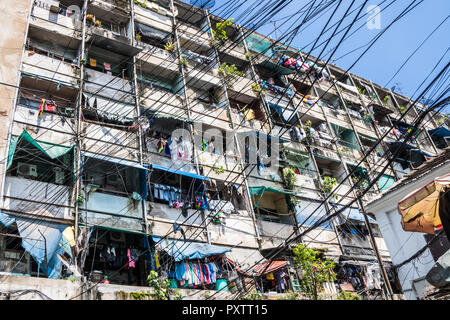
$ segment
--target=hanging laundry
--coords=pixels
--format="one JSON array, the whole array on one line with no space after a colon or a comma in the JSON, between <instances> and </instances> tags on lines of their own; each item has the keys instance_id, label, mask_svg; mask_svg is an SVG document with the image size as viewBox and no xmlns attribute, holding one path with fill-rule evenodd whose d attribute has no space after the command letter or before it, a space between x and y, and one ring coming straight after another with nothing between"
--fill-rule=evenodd
<instances>
[{"instance_id":1,"label":"hanging laundry","mask_svg":"<svg viewBox=\"0 0 450 320\"><path fill-rule=\"evenodd\" d=\"M104 63L105 70L110 71L111 71L111 67L110 63L108 63L104 62L103 65Z\"/></svg>"},{"instance_id":2,"label":"hanging laundry","mask_svg":"<svg viewBox=\"0 0 450 320\"><path fill-rule=\"evenodd\" d=\"M157 144L157 149L158 153L160 153L165 149L167 141L165 139L161 138L160 139Z\"/></svg>"}]
</instances>

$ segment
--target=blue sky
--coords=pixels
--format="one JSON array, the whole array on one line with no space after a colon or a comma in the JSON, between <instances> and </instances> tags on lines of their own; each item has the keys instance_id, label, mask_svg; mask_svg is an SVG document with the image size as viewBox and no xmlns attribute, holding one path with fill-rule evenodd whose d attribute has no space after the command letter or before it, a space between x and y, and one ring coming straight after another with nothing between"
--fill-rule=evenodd
<instances>
[{"instance_id":1,"label":"blue sky","mask_svg":"<svg viewBox=\"0 0 450 320\"><path fill-rule=\"evenodd\" d=\"M450 0L425 0L400 20L391 26L375 44L350 71L383 86L390 88L397 84L396 91L407 96L412 96L422 81L428 75L440 58L444 55L442 61L428 80L432 78L448 61L450 57L450 17ZM370 30L366 25L366 17L357 22L350 31L350 33L362 26L356 33L342 43L333 57L337 66L347 69L366 48L361 49L345 56L345 54L367 43L391 22L412 1L408 0L398 0L380 13L381 23L381 30ZM301 29L292 43L296 47L308 52L311 48L311 42L315 40L333 11L333 7ZM289 20L285 17L302 10L305 5L310 4L311 0L294 0L271 20L277 20L278 36L285 33L294 23L298 24L298 16ZM217 0L215 6L211 9L212 13L223 16L232 5L243 1ZM239 12L252 6L254 11L255 5L253 0L246 0L238 11L227 15L226 18L235 18L235 22L245 25L247 14L239 19ZM388 82L397 70L405 61L408 57L429 35L446 18L444 22L415 54L392 81ZM335 15L332 24L340 20L352 1L344 0ZM259 28L258 32L275 37L273 24L269 23ZM392 1L369 0L361 14L366 13L367 5L380 5L381 10ZM325 52L334 47L343 34L343 32L330 42ZM342 22L341 28L348 25L356 15L357 10ZM365 1L357 0L351 9L355 9ZM326 41L332 33L328 32L321 38ZM312 51L312 55L317 56L322 48ZM226 9L216 9L225 3ZM267 3L269 0L260 0L259 3Z\"/></svg>"}]
</instances>

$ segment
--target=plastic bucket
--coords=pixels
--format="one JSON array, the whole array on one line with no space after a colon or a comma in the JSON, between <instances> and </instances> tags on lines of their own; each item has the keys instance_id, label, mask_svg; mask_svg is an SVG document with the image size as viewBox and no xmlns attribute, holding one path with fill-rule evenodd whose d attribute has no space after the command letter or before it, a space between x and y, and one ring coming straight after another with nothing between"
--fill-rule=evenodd
<instances>
[{"instance_id":1,"label":"plastic bucket","mask_svg":"<svg viewBox=\"0 0 450 320\"><path fill-rule=\"evenodd\" d=\"M216 282L216 290L225 291L229 291L227 281L226 279L218 279Z\"/></svg>"}]
</instances>

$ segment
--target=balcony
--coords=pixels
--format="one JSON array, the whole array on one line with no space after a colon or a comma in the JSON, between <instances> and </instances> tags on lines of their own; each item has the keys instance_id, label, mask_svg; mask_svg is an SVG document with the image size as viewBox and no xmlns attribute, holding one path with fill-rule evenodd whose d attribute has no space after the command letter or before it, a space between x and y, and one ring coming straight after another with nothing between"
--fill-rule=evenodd
<instances>
[{"instance_id":1,"label":"balcony","mask_svg":"<svg viewBox=\"0 0 450 320\"><path fill-rule=\"evenodd\" d=\"M230 40L227 40L220 48L219 46L219 51L220 51L228 55L244 61L248 60L245 55L245 47L242 45L237 43Z\"/></svg>"},{"instance_id":2,"label":"balcony","mask_svg":"<svg viewBox=\"0 0 450 320\"><path fill-rule=\"evenodd\" d=\"M162 77L166 77L172 79L178 75L179 71L178 62L175 56L171 53L165 50L143 42L139 42L137 47L143 48L141 52L137 54L136 58L141 70L150 74L157 75Z\"/></svg>"},{"instance_id":3,"label":"balcony","mask_svg":"<svg viewBox=\"0 0 450 320\"><path fill-rule=\"evenodd\" d=\"M188 209L187 212L188 218L184 218L181 214L181 209L172 208L165 204L146 201L146 206L153 208L147 215L147 220L151 234L157 236L164 237L173 231L174 222L178 222L183 229L187 238L195 237L199 241L207 241L206 235L203 232L202 214L198 211L193 209ZM172 233L172 237L178 237L181 241L183 238L181 233L177 232L177 234Z\"/></svg>"},{"instance_id":4,"label":"balcony","mask_svg":"<svg viewBox=\"0 0 450 320\"><path fill-rule=\"evenodd\" d=\"M39 139L58 144L62 144L67 143L68 135L74 135L74 126L68 118L65 122L55 120L61 118L57 113L44 113L40 116L38 116L39 111L36 109L31 109L28 107L17 104L14 116L13 134L19 135L24 129L41 135Z\"/></svg>"},{"instance_id":5,"label":"balcony","mask_svg":"<svg viewBox=\"0 0 450 320\"><path fill-rule=\"evenodd\" d=\"M66 84L71 86L78 87L78 83L79 73L77 69L69 63L60 60L36 53L31 55L26 53L23 56L22 72L33 75L37 76L44 79L50 79L53 81L59 82L62 84Z\"/></svg>"},{"instance_id":6,"label":"balcony","mask_svg":"<svg viewBox=\"0 0 450 320\"><path fill-rule=\"evenodd\" d=\"M187 118L187 113L183 106L183 99L178 95L171 92L167 90L160 89L156 87L151 87L146 85L146 86L141 87L140 91L141 97L141 106L146 110L159 110L163 112L174 116L175 117Z\"/></svg>"},{"instance_id":7,"label":"balcony","mask_svg":"<svg viewBox=\"0 0 450 320\"><path fill-rule=\"evenodd\" d=\"M286 240L290 235L294 233L294 226L292 225L285 224L267 221L263 221L258 219L256 222L258 229L263 240L262 247L265 248L272 248L278 244L280 244ZM275 243L271 242L272 239Z\"/></svg>"},{"instance_id":8,"label":"balcony","mask_svg":"<svg viewBox=\"0 0 450 320\"><path fill-rule=\"evenodd\" d=\"M60 36L70 38L75 38L80 41L81 37L76 31L81 31L81 21L56 13L50 11L37 5L34 5L30 21L30 27L40 29L43 34L40 35L45 38L49 41L61 41L55 37L54 33L56 33Z\"/></svg>"},{"instance_id":9,"label":"balcony","mask_svg":"<svg viewBox=\"0 0 450 320\"><path fill-rule=\"evenodd\" d=\"M70 206L71 188L67 186L60 185L33 180L20 177L7 176L5 183L5 190L4 209L16 212L35 215L43 217L47 217L63 219L73 219Z\"/></svg>"},{"instance_id":10,"label":"balcony","mask_svg":"<svg viewBox=\"0 0 450 320\"><path fill-rule=\"evenodd\" d=\"M229 89L229 98L240 101L244 103L251 103L257 97L251 86L254 84L254 81L246 77L236 76L234 80L232 81L232 85Z\"/></svg>"},{"instance_id":11,"label":"balcony","mask_svg":"<svg viewBox=\"0 0 450 320\"><path fill-rule=\"evenodd\" d=\"M86 92L110 98L120 99L123 103L133 104L135 103L133 95L131 93L133 92L132 87L130 81L116 76L101 72L88 68L86 68L86 79L85 88Z\"/></svg>"},{"instance_id":12,"label":"balcony","mask_svg":"<svg viewBox=\"0 0 450 320\"><path fill-rule=\"evenodd\" d=\"M181 46L189 49L195 51L204 51L210 49L210 45L209 36L208 32L194 27L187 24L179 21L178 24L178 32L180 44Z\"/></svg>"},{"instance_id":13,"label":"balcony","mask_svg":"<svg viewBox=\"0 0 450 320\"><path fill-rule=\"evenodd\" d=\"M153 2L148 2L149 5L152 6L151 10L142 7L137 5L134 6L135 14L135 21L155 28L172 34L172 18L170 12ZM161 10L161 14L157 12L160 12L159 7Z\"/></svg>"},{"instance_id":14,"label":"balcony","mask_svg":"<svg viewBox=\"0 0 450 320\"><path fill-rule=\"evenodd\" d=\"M107 227L138 232L143 232L144 230L142 208L142 202L135 208L130 205L130 201L127 196L123 196L108 194L97 191L89 193L89 196L85 196L85 201L80 207L80 218L82 222Z\"/></svg>"},{"instance_id":15,"label":"balcony","mask_svg":"<svg viewBox=\"0 0 450 320\"><path fill-rule=\"evenodd\" d=\"M125 56L134 56L142 50L138 47L131 45L131 39L125 35L100 27L96 26L88 26L87 31L86 42L94 44L99 47Z\"/></svg>"},{"instance_id":16,"label":"balcony","mask_svg":"<svg viewBox=\"0 0 450 320\"><path fill-rule=\"evenodd\" d=\"M133 161L138 161L138 141L135 133L108 127L98 124L82 122L82 132L84 140L83 142L82 149L94 153L98 153L104 155L116 157Z\"/></svg>"}]
</instances>

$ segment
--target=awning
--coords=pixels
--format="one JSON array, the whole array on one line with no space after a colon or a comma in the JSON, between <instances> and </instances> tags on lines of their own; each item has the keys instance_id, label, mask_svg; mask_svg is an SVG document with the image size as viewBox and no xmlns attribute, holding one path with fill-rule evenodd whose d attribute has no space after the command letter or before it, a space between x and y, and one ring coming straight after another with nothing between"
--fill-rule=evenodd
<instances>
[{"instance_id":1,"label":"awning","mask_svg":"<svg viewBox=\"0 0 450 320\"><path fill-rule=\"evenodd\" d=\"M208 181L210 180L210 178L192 173L187 172L170 168L167 168L159 165L153 164L152 164L149 166L153 169L155 169L173 173L176 174L182 175L196 179Z\"/></svg>"},{"instance_id":2,"label":"awning","mask_svg":"<svg viewBox=\"0 0 450 320\"><path fill-rule=\"evenodd\" d=\"M438 127L440 128L431 129L433 130L428 130L431 136L441 137L442 138L446 137L450 137L450 130L444 127Z\"/></svg>"},{"instance_id":3,"label":"awning","mask_svg":"<svg viewBox=\"0 0 450 320\"><path fill-rule=\"evenodd\" d=\"M365 222L364 215L360 212L359 208L349 207L350 208L346 208L342 213L343 216L347 219L354 220L358 221ZM375 224L377 224L376 220L375 220L369 216L367 216L370 223Z\"/></svg>"},{"instance_id":4,"label":"awning","mask_svg":"<svg viewBox=\"0 0 450 320\"><path fill-rule=\"evenodd\" d=\"M156 39L162 41L167 40L170 36L170 34L145 25L141 23L136 22L135 24L136 32L140 34L145 37Z\"/></svg>"},{"instance_id":5,"label":"awning","mask_svg":"<svg viewBox=\"0 0 450 320\"><path fill-rule=\"evenodd\" d=\"M45 155L51 158L51 159L55 159L64 155L70 152L74 149L74 146L70 147L49 143L42 142L40 141L34 140L26 130L23 130L20 136L11 136L10 145L8 153L7 169L9 169L12 163L17 145L22 141L26 141L41 151Z\"/></svg>"},{"instance_id":6,"label":"awning","mask_svg":"<svg viewBox=\"0 0 450 320\"><path fill-rule=\"evenodd\" d=\"M132 167L143 170L147 170L147 168L139 164L139 163L123 159L114 158L109 156L94 153L86 151L82 151L82 156L92 158L103 161L111 162L120 165Z\"/></svg>"},{"instance_id":7,"label":"awning","mask_svg":"<svg viewBox=\"0 0 450 320\"><path fill-rule=\"evenodd\" d=\"M295 70L290 69L280 65L276 63L269 60L266 60L262 62L257 64L257 66L260 66L273 71L278 75L287 75L295 73ZM276 56L275 59L277 58Z\"/></svg>"},{"instance_id":8,"label":"awning","mask_svg":"<svg viewBox=\"0 0 450 320\"><path fill-rule=\"evenodd\" d=\"M187 242L175 240L167 240L167 241L160 237L152 236L152 239L157 243L156 247L159 249L164 251L175 259L176 262L186 259L190 260L195 259L202 259L214 255L223 254L232 250L229 248L221 247L213 245L209 245L205 243Z\"/></svg>"},{"instance_id":9,"label":"awning","mask_svg":"<svg viewBox=\"0 0 450 320\"><path fill-rule=\"evenodd\" d=\"M16 223L22 242L22 246L36 261L40 269L44 271L49 277L55 279L60 278L61 266L61 260L56 256L66 253L72 256L70 245L70 239L65 236L70 234L70 230L66 230L69 226L60 224L52 223L36 219L28 219L15 216L0 212L0 222L7 227L14 223Z\"/></svg>"},{"instance_id":10,"label":"awning","mask_svg":"<svg viewBox=\"0 0 450 320\"><path fill-rule=\"evenodd\" d=\"M281 194L291 195L296 194L299 192L295 192L280 190L267 186L261 186L259 187L249 187L251 196L258 195L263 195L264 192L271 192Z\"/></svg>"},{"instance_id":11,"label":"awning","mask_svg":"<svg viewBox=\"0 0 450 320\"><path fill-rule=\"evenodd\" d=\"M256 276L260 276L271 273L282 268L290 265L291 264L287 261L268 261L257 265L252 268L252 274Z\"/></svg>"},{"instance_id":12,"label":"awning","mask_svg":"<svg viewBox=\"0 0 450 320\"><path fill-rule=\"evenodd\" d=\"M322 219L327 216L326 207L321 202L304 199L301 198L299 203L296 206L296 217L298 224L305 227L309 227L314 225L319 219ZM331 224L329 221L323 223L318 227L326 229L332 230Z\"/></svg>"},{"instance_id":13,"label":"awning","mask_svg":"<svg viewBox=\"0 0 450 320\"><path fill-rule=\"evenodd\" d=\"M295 110L289 110L288 108L284 108L280 106L269 103L269 107L273 109L282 117L285 122L289 122L295 115Z\"/></svg>"},{"instance_id":14,"label":"awning","mask_svg":"<svg viewBox=\"0 0 450 320\"><path fill-rule=\"evenodd\" d=\"M450 174L434 179L434 180L426 185L414 191L401 200L398 204L398 210L402 217L402 226L405 231L422 232L431 234L435 234L435 228L440 228L442 224L439 214L439 209L440 193L446 188L450 187Z\"/></svg>"},{"instance_id":15,"label":"awning","mask_svg":"<svg viewBox=\"0 0 450 320\"><path fill-rule=\"evenodd\" d=\"M378 180L377 182L378 188L382 191L387 189L394 184L395 181L393 177L386 175L382 175Z\"/></svg>"}]
</instances>

